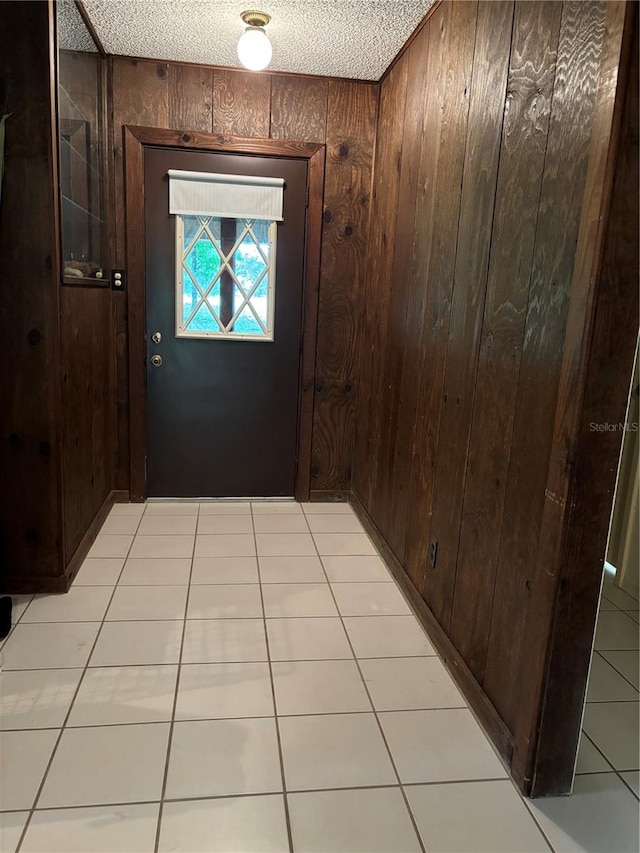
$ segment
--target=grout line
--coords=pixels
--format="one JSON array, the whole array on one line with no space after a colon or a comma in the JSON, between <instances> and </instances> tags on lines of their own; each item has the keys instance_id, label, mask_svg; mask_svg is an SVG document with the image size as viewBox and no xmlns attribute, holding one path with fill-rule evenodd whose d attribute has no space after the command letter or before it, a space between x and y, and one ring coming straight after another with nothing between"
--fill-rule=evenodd
<instances>
[{"instance_id":1,"label":"grout line","mask_svg":"<svg viewBox=\"0 0 640 853\"><path fill-rule=\"evenodd\" d=\"M191 579L193 568L197 539L195 535L190 564L189 580L184 607L184 615L182 621L182 632L178 662L178 668L168 737L164 771L158 817L154 850L157 853L159 847L167 784L175 721L176 712L181 675L181 670L186 632L190 593ZM196 516L196 530L199 522L200 507L198 502Z\"/></svg>"},{"instance_id":2,"label":"grout line","mask_svg":"<svg viewBox=\"0 0 640 853\"><path fill-rule=\"evenodd\" d=\"M607 773L616 775L621 782L629 789L634 797L640 800L640 798L622 775L624 772L635 772L632 770L617 770L600 747L592 737L588 735L586 731L582 728L581 733L582 737L587 739L600 755L607 764L610 769L591 773L574 774L574 781L577 776L585 776L598 775Z\"/></svg>"},{"instance_id":3,"label":"grout line","mask_svg":"<svg viewBox=\"0 0 640 853\"><path fill-rule=\"evenodd\" d=\"M411 822L422 853L427 853L424 843L415 818L410 806L408 798L404 789L403 784L377 712L359 662L356 656L351 639L346 629L346 627L331 585L329 583L329 588L344 632L353 655L353 659L369 702L382 739L386 749L392 767ZM328 581L328 576L326 570L318 552L319 558Z\"/></svg>"},{"instance_id":4,"label":"grout line","mask_svg":"<svg viewBox=\"0 0 640 853\"><path fill-rule=\"evenodd\" d=\"M282 791L285 819L289 849L290 853L293 853L294 849L287 791L282 743L278 716L269 639L267 629L266 613L264 603L264 598L260 570L260 560L256 558L261 602L263 616L262 620L266 647L272 698L274 713L274 718L280 766ZM255 519L253 511L253 504L251 504L251 513L254 542L257 556L257 536L255 528Z\"/></svg>"},{"instance_id":5,"label":"grout line","mask_svg":"<svg viewBox=\"0 0 640 853\"><path fill-rule=\"evenodd\" d=\"M638 693L640 699L640 691L638 691L638 687L634 684L610 661L599 651L594 649L594 652L599 655L606 664L607 664L634 689ZM638 650L619 650L601 650L606 652L613 651L628 651L632 652ZM588 691L588 685L587 688Z\"/></svg>"},{"instance_id":6,"label":"grout line","mask_svg":"<svg viewBox=\"0 0 640 853\"><path fill-rule=\"evenodd\" d=\"M33 815L36 810L54 760L78 695L83 683L91 659L96 648L106 620L106 616L113 600L117 584L113 588L109 601L106 607L95 638L82 670L81 676L78 682L47 764L35 797L29 810L29 815L21 833L19 841L15 849L15 853L19 853L30 825ZM138 528L144 516L144 509L138 520ZM135 533L128 548L128 554L135 538ZM123 573L126 560L126 556L119 576ZM68 669L80 669L80 667L74 667Z\"/></svg>"}]
</instances>

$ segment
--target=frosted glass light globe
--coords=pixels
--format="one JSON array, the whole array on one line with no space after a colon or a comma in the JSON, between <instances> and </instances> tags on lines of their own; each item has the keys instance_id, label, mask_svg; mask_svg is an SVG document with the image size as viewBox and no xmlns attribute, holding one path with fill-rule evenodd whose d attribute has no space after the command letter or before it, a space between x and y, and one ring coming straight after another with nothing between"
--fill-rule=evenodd
<instances>
[{"instance_id":1,"label":"frosted glass light globe","mask_svg":"<svg viewBox=\"0 0 640 853\"><path fill-rule=\"evenodd\" d=\"M238 41L237 51L240 62L249 70L258 71L262 70L268 66L272 57L272 47L264 29L261 27L255 27L249 26L245 31Z\"/></svg>"}]
</instances>

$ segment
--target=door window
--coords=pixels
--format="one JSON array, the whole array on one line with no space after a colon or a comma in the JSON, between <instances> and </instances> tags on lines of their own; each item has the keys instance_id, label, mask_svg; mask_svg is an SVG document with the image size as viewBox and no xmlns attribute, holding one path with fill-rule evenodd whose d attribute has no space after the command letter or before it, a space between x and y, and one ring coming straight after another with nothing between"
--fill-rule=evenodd
<instances>
[{"instance_id":1,"label":"door window","mask_svg":"<svg viewBox=\"0 0 640 853\"><path fill-rule=\"evenodd\" d=\"M239 340L273 341L275 291L276 221L195 215L176 215L176 337Z\"/></svg>"}]
</instances>

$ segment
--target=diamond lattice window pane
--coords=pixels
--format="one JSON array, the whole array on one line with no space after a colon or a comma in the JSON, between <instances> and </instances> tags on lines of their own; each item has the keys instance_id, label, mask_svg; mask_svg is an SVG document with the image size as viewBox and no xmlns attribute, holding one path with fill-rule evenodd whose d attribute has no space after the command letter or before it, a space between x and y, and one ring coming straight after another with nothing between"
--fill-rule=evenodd
<instances>
[{"instance_id":1,"label":"diamond lattice window pane","mask_svg":"<svg viewBox=\"0 0 640 853\"><path fill-rule=\"evenodd\" d=\"M195 279L201 287L205 287L210 283L217 273L221 264L220 255L208 235L202 234L188 253L185 262L188 268L192 273Z\"/></svg>"},{"instance_id":2,"label":"diamond lattice window pane","mask_svg":"<svg viewBox=\"0 0 640 853\"><path fill-rule=\"evenodd\" d=\"M232 338L248 338L267 341L273 340L274 292L274 271L276 224L262 221L222 219L218 217L186 216L176 218L176 250L179 260L177 289L176 336Z\"/></svg>"},{"instance_id":3,"label":"diamond lattice window pane","mask_svg":"<svg viewBox=\"0 0 640 853\"><path fill-rule=\"evenodd\" d=\"M257 335L262 334L263 330L248 306L246 306L234 323L233 331L240 334Z\"/></svg>"}]
</instances>

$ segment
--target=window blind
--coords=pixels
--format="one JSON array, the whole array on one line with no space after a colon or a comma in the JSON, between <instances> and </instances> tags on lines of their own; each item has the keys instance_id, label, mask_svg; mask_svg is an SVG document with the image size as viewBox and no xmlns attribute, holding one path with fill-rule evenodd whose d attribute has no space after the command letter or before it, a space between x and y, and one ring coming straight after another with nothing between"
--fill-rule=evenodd
<instances>
[{"instance_id":1,"label":"window blind","mask_svg":"<svg viewBox=\"0 0 640 853\"><path fill-rule=\"evenodd\" d=\"M169 170L169 212L173 214L209 216L258 220L282 221L283 195L284 179L280 178L248 176Z\"/></svg>"}]
</instances>

